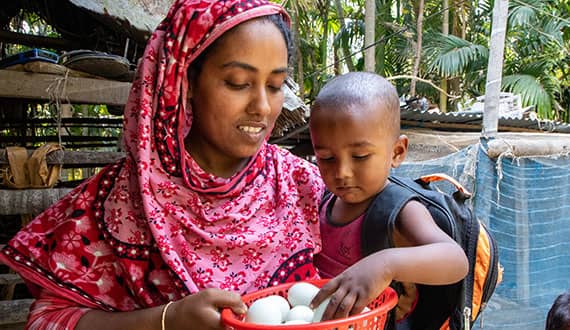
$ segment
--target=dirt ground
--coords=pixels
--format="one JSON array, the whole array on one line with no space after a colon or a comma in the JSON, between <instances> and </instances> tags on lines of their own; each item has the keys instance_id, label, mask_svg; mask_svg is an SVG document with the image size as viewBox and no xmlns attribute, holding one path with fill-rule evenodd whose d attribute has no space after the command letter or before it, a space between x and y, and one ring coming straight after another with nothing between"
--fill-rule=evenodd
<instances>
[{"instance_id":1,"label":"dirt ground","mask_svg":"<svg viewBox=\"0 0 570 330\"><path fill-rule=\"evenodd\" d=\"M472 329L475 330L531 330L537 330L544 329L545 315L541 312L532 307L519 305L498 295L494 295L484 311L480 316Z\"/></svg>"}]
</instances>

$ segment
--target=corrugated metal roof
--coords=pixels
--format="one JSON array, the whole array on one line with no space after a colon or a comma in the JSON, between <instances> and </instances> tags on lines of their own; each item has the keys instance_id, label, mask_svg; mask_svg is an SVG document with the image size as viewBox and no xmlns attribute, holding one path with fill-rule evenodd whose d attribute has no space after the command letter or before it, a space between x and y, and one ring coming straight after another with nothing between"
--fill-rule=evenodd
<instances>
[{"instance_id":1,"label":"corrugated metal roof","mask_svg":"<svg viewBox=\"0 0 570 330\"><path fill-rule=\"evenodd\" d=\"M467 134L478 133L482 131L483 113L461 112L440 113L423 110L412 109L406 106L402 106L401 111L401 118L402 128L407 130L426 129L433 131L434 133L443 131L452 132L459 134L463 133ZM570 134L570 124L552 121L525 119L501 118L499 122L499 134L506 134L511 133L515 134L536 133L559 133ZM302 147L304 144L309 149L302 151L306 154L310 153L310 138L307 125L304 125L299 128L290 130L286 132L280 137L274 137L272 142L290 146L297 146Z\"/></svg>"},{"instance_id":2,"label":"corrugated metal roof","mask_svg":"<svg viewBox=\"0 0 570 330\"><path fill-rule=\"evenodd\" d=\"M466 129L480 131L483 118L483 114L479 112L455 112L445 113L433 112L408 108L405 107L401 109L401 119L404 126L411 127L427 127L437 129L442 129L459 131ZM499 130L506 131L541 131L565 133L570 133L570 125L566 123L544 120L533 119L499 118Z\"/></svg>"}]
</instances>

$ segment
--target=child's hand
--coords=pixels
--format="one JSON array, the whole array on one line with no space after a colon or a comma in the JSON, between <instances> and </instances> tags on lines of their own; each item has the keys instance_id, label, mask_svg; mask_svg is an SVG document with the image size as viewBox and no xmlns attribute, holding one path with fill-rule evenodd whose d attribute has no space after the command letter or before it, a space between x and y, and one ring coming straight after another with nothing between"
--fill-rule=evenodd
<instances>
[{"instance_id":1,"label":"child's hand","mask_svg":"<svg viewBox=\"0 0 570 330\"><path fill-rule=\"evenodd\" d=\"M321 321L346 317L350 315L358 314L384 290L391 282L392 278L383 265L372 258L364 258L359 262L350 267L336 277L332 279L325 285L321 289L311 302L311 306L315 308L328 297L330 296L330 301L322 317Z\"/></svg>"},{"instance_id":2,"label":"child's hand","mask_svg":"<svg viewBox=\"0 0 570 330\"><path fill-rule=\"evenodd\" d=\"M240 295L236 293L218 289L206 289L195 294L189 296L172 304L167 311L166 320L166 328L170 330L185 329L222 329L220 314L220 310L227 307L231 308L236 314L242 314L246 312L247 308L241 299Z\"/></svg>"}]
</instances>

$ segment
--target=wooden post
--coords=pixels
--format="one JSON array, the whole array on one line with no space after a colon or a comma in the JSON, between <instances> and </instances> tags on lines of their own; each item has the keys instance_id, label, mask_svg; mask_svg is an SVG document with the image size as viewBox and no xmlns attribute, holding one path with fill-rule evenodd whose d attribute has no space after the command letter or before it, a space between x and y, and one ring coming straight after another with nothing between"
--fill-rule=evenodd
<instances>
[{"instance_id":1,"label":"wooden post","mask_svg":"<svg viewBox=\"0 0 570 330\"><path fill-rule=\"evenodd\" d=\"M486 138L492 138L496 137L498 131L499 107L502 76L503 61L505 42L506 30L508 11L508 0L495 0L493 12L493 18L490 42L490 49L485 94L484 113L482 135Z\"/></svg>"}]
</instances>

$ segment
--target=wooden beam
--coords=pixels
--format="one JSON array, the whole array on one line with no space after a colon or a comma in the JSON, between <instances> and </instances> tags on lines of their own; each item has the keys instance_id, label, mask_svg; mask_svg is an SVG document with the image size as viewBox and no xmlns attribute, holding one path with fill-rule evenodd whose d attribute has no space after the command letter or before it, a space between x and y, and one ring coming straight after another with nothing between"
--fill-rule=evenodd
<instances>
[{"instance_id":1,"label":"wooden beam","mask_svg":"<svg viewBox=\"0 0 570 330\"><path fill-rule=\"evenodd\" d=\"M553 137L549 139L538 137L532 139L510 138L512 139L498 137L488 142L487 154L492 159L497 159L506 152L511 158L520 157L530 157L551 156L555 155L560 156L567 155L570 148L570 139L558 138Z\"/></svg>"},{"instance_id":2,"label":"wooden beam","mask_svg":"<svg viewBox=\"0 0 570 330\"><path fill-rule=\"evenodd\" d=\"M21 323L26 321L29 313L29 306L33 303L34 299L20 299L14 300L0 301L0 326L4 327L5 326L10 324Z\"/></svg>"},{"instance_id":3,"label":"wooden beam","mask_svg":"<svg viewBox=\"0 0 570 330\"><path fill-rule=\"evenodd\" d=\"M18 274L14 273L6 273L4 274L0 274L0 285L10 285L23 284L24 282L22 278Z\"/></svg>"},{"instance_id":4,"label":"wooden beam","mask_svg":"<svg viewBox=\"0 0 570 330\"><path fill-rule=\"evenodd\" d=\"M81 48L80 44L75 42L70 41L65 39L31 35L9 31L4 30L0 30L0 42L3 42L13 44L23 45L40 48L49 48L65 50L69 50Z\"/></svg>"},{"instance_id":5,"label":"wooden beam","mask_svg":"<svg viewBox=\"0 0 570 330\"><path fill-rule=\"evenodd\" d=\"M80 104L101 104L121 106L126 103L132 83L107 80L85 78L79 77L66 77L59 75L43 74L23 72L7 70L0 70L0 97L11 98L18 98L51 101L54 101L57 97L61 103L68 102Z\"/></svg>"},{"instance_id":6,"label":"wooden beam","mask_svg":"<svg viewBox=\"0 0 570 330\"><path fill-rule=\"evenodd\" d=\"M71 188L52 188L48 189L26 189L22 190L0 189L0 215L11 215L28 214L37 215L59 200L66 194L72 190Z\"/></svg>"},{"instance_id":7,"label":"wooden beam","mask_svg":"<svg viewBox=\"0 0 570 330\"><path fill-rule=\"evenodd\" d=\"M100 128L115 127L123 127L123 118L108 118L86 117L66 117L61 119L61 126L78 127L96 127ZM24 126L52 126L57 125L57 118L31 118L31 119L20 121L16 121L12 120L8 122L1 122L0 127L5 128Z\"/></svg>"},{"instance_id":8,"label":"wooden beam","mask_svg":"<svg viewBox=\"0 0 570 330\"><path fill-rule=\"evenodd\" d=\"M61 139L62 143L83 143L96 142L107 143L111 146L116 145L116 141L118 141L118 136L90 136L68 135L61 135L61 137L54 135L50 135L48 136L4 136L0 137L0 141L4 143L16 144L25 143L57 142Z\"/></svg>"},{"instance_id":9,"label":"wooden beam","mask_svg":"<svg viewBox=\"0 0 570 330\"><path fill-rule=\"evenodd\" d=\"M91 151L68 151L58 150L51 153L46 156L46 161L48 165L55 164L63 164L64 167L101 167L117 161L126 155L122 152L113 152ZM0 165L7 165L8 163L5 149L0 149ZM29 149L28 152L28 156L32 155L33 150Z\"/></svg>"}]
</instances>

